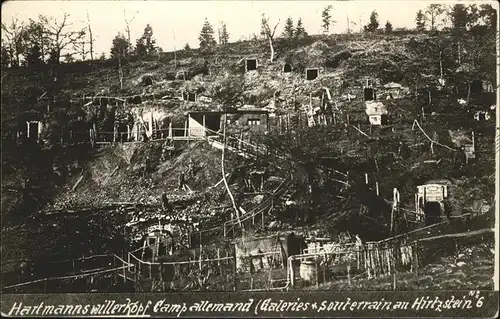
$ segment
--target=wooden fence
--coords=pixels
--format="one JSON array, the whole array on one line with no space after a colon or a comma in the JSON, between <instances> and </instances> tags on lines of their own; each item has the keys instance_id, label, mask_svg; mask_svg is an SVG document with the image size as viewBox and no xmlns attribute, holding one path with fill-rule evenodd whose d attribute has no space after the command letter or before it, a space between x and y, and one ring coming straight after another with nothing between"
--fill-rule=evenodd
<instances>
[{"instance_id":1,"label":"wooden fence","mask_svg":"<svg viewBox=\"0 0 500 319\"><path fill-rule=\"evenodd\" d=\"M418 274L420 268L441 258L457 253L461 241L470 240L477 240L494 233L494 229L486 228L462 232L458 227L454 233L442 226L450 226L449 221L426 227L412 232L376 242L368 242L363 246L352 244L343 246L337 246L330 250L320 248L318 251L288 257L288 280L290 287L302 287L315 284L318 286L323 283L346 278L350 286L352 280L390 277L393 281L397 273L412 272ZM440 231L448 231L444 235Z\"/></svg>"},{"instance_id":2,"label":"wooden fence","mask_svg":"<svg viewBox=\"0 0 500 319\"><path fill-rule=\"evenodd\" d=\"M135 277L136 287L142 287L142 291L164 291L179 290L183 291L208 290L212 290L227 291L234 290L235 284L235 263L234 256L216 258L210 259L200 256L198 260L190 259L182 261L164 262L150 262L144 261L129 253L129 262L135 265ZM155 282L162 285L154 285Z\"/></svg>"}]
</instances>

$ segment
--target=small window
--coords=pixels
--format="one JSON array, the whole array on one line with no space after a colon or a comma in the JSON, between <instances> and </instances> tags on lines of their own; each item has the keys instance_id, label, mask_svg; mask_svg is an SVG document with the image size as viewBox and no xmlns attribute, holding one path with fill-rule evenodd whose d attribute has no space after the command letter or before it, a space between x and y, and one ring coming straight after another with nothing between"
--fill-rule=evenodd
<instances>
[{"instance_id":1,"label":"small window","mask_svg":"<svg viewBox=\"0 0 500 319\"><path fill-rule=\"evenodd\" d=\"M288 73L292 72L292 68L290 64L286 63L284 66L283 71L284 73Z\"/></svg>"},{"instance_id":2,"label":"small window","mask_svg":"<svg viewBox=\"0 0 500 319\"><path fill-rule=\"evenodd\" d=\"M248 122L247 123L249 126L260 125L260 119L248 119Z\"/></svg>"},{"instance_id":3,"label":"small window","mask_svg":"<svg viewBox=\"0 0 500 319\"><path fill-rule=\"evenodd\" d=\"M245 59L246 65L246 71L256 70L257 68L257 60L255 59L247 59L246 61Z\"/></svg>"},{"instance_id":4,"label":"small window","mask_svg":"<svg viewBox=\"0 0 500 319\"><path fill-rule=\"evenodd\" d=\"M364 97L365 101L369 101L377 99L376 98L375 90L372 88L364 88Z\"/></svg>"},{"instance_id":5,"label":"small window","mask_svg":"<svg viewBox=\"0 0 500 319\"><path fill-rule=\"evenodd\" d=\"M156 243L156 238L152 237L154 238L149 238L149 245L152 245Z\"/></svg>"},{"instance_id":6,"label":"small window","mask_svg":"<svg viewBox=\"0 0 500 319\"><path fill-rule=\"evenodd\" d=\"M315 68L311 69L306 69L306 80L313 80L317 78L319 73L319 69Z\"/></svg>"}]
</instances>

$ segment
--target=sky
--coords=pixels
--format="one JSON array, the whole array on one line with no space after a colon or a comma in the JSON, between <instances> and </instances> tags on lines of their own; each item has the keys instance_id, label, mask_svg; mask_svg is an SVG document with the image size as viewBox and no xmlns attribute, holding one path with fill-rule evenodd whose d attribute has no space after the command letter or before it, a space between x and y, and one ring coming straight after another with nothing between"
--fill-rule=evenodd
<instances>
[{"instance_id":1,"label":"sky","mask_svg":"<svg viewBox=\"0 0 500 319\"><path fill-rule=\"evenodd\" d=\"M125 18L133 21L130 23L132 43L141 36L147 23L151 25L156 42L164 51L171 51L182 48L187 42L193 48L199 47L198 39L205 17L213 25L217 39L217 28L224 22L230 35L230 42L250 37L254 33L259 35L261 14L266 13L272 26L280 21L276 33L281 34L286 18L291 17L295 23L300 17L308 34L320 34L321 22L321 11L328 5L332 5L331 16L336 22L330 33L346 33L348 18L351 30L359 31L360 25L367 25L371 11L376 10L381 27L389 20L395 28L401 27L414 28L416 12L432 3L454 4L458 1L398 1L394 0L378 1L365 0L361 1L301 1L227 0L179 1L171 0L155 1L151 0L137 1L120 1L38 0L32 1L12 0L2 2L1 23L8 23L14 18L26 21L30 18L36 19L39 14L51 16L59 20L66 13L70 14L70 20L75 28L86 26L88 13L93 34L96 38L94 46L96 54L103 52L108 56L113 38L120 32L125 33ZM489 3L496 7L496 1L484 1L478 0L473 3ZM460 1L460 3L471 3L471 1Z\"/></svg>"}]
</instances>

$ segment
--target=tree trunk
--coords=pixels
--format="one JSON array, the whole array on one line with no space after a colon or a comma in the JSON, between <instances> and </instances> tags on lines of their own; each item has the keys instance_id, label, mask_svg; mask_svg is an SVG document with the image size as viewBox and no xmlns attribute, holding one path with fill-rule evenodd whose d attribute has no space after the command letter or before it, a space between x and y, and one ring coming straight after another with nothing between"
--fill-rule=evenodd
<instances>
[{"instance_id":1,"label":"tree trunk","mask_svg":"<svg viewBox=\"0 0 500 319\"><path fill-rule=\"evenodd\" d=\"M234 209L239 222L241 228L241 223L239 220L239 211L235 203L234 197L233 196L229 188L226 178L225 170L224 165L225 151L226 145L225 147L226 139L226 126L227 122L226 119L226 115L224 115L223 137L223 145L222 152L221 165L223 180L227 191L232 203Z\"/></svg>"},{"instance_id":2,"label":"tree trunk","mask_svg":"<svg viewBox=\"0 0 500 319\"><path fill-rule=\"evenodd\" d=\"M121 61L121 57L119 54L118 58L119 66L119 71L118 69L119 74L120 88L122 91L123 89L123 73Z\"/></svg>"},{"instance_id":3,"label":"tree trunk","mask_svg":"<svg viewBox=\"0 0 500 319\"><path fill-rule=\"evenodd\" d=\"M271 54L270 58L270 62L273 62L274 60L274 53L273 40L270 36L269 38L269 42Z\"/></svg>"},{"instance_id":4,"label":"tree trunk","mask_svg":"<svg viewBox=\"0 0 500 319\"><path fill-rule=\"evenodd\" d=\"M93 55L93 39L92 32L89 24L89 29L90 45L90 59L93 61L94 60Z\"/></svg>"},{"instance_id":5,"label":"tree trunk","mask_svg":"<svg viewBox=\"0 0 500 319\"><path fill-rule=\"evenodd\" d=\"M428 106L430 107L432 100L431 91L432 90L428 89Z\"/></svg>"}]
</instances>

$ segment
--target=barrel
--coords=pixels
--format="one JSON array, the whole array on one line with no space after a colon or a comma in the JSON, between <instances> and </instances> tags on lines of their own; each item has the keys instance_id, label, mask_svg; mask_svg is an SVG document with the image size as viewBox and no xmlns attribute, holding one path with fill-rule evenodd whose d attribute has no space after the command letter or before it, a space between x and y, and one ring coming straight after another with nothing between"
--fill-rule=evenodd
<instances>
[{"instance_id":1,"label":"barrel","mask_svg":"<svg viewBox=\"0 0 500 319\"><path fill-rule=\"evenodd\" d=\"M301 262L299 270L300 276L304 281L311 282L311 283L316 281L317 273L317 269L316 262L311 260L306 260Z\"/></svg>"}]
</instances>

